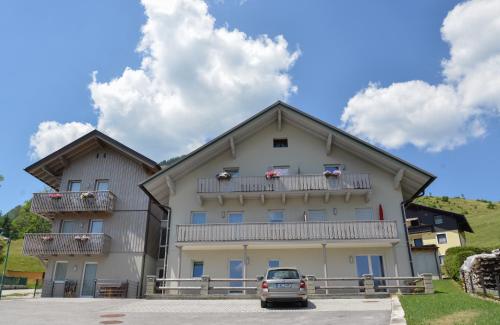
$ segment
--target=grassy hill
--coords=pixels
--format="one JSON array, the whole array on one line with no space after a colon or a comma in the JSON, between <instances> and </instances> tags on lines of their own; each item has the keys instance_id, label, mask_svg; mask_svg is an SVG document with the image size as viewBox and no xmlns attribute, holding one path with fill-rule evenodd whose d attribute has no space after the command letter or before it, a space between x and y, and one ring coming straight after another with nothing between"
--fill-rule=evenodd
<instances>
[{"instance_id":1,"label":"grassy hill","mask_svg":"<svg viewBox=\"0 0 500 325\"><path fill-rule=\"evenodd\" d=\"M44 268L42 264L38 258L30 256L24 256L22 253L23 239L19 239L17 240L13 240L11 244L10 251L7 268L9 270L23 271L38 272L44 272ZM3 262L0 266L0 275L3 270Z\"/></svg>"},{"instance_id":2,"label":"grassy hill","mask_svg":"<svg viewBox=\"0 0 500 325\"><path fill-rule=\"evenodd\" d=\"M436 197L426 196L417 199L415 202L416 203L465 215L474 232L473 234L466 233L467 246L494 247L500 247L500 202L492 202L484 200L472 200L460 198Z\"/></svg>"}]
</instances>

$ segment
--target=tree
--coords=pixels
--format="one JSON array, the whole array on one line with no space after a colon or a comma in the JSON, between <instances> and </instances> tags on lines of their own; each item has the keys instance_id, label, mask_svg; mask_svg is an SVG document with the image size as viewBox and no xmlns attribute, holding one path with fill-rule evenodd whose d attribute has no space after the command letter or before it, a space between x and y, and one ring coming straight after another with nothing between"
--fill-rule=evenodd
<instances>
[{"instance_id":1,"label":"tree","mask_svg":"<svg viewBox=\"0 0 500 325\"><path fill-rule=\"evenodd\" d=\"M0 177L0 183L4 181L4 178L1 174ZM1 183L0 186L1 188Z\"/></svg>"},{"instance_id":2,"label":"tree","mask_svg":"<svg viewBox=\"0 0 500 325\"><path fill-rule=\"evenodd\" d=\"M3 236L8 237L12 239L17 239L17 233L14 226L11 221L10 217L7 214L4 218L2 226L3 231L2 232Z\"/></svg>"},{"instance_id":3,"label":"tree","mask_svg":"<svg viewBox=\"0 0 500 325\"><path fill-rule=\"evenodd\" d=\"M51 225L48 221L37 215L30 212L31 201L26 201L21 207L17 216L12 223L14 227L17 232L18 236L23 237L25 233L46 233L51 231Z\"/></svg>"}]
</instances>

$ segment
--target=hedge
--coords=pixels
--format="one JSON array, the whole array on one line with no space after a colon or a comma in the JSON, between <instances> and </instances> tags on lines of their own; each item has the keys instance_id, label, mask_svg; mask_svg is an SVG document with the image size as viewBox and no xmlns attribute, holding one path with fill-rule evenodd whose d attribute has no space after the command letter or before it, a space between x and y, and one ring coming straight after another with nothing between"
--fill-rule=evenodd
<instances>
[{"instance_id":1,"label":"hedge","mask_svg":"<svg viewBox=\"0 0 500 325\"><path fill-rule=\"evenodd\" d=\"M483 253L489 253L494 249L486 247L479 247L465 246L463 247L455 247L449 248L446 252L444 263L444 267L448 276L459 282L460 279L460 268L464 262L466 258L472 255Z\"/></svg>"}]
</instances>

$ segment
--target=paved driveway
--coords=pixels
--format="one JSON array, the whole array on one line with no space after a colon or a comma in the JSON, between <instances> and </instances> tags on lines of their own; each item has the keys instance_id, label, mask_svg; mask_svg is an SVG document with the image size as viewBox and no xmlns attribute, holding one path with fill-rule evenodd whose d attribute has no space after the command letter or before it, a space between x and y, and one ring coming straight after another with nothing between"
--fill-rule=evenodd
<instances>
[{"instance_id":1,"label":"paved driveway","mask_svg":"<svg viewBox=\"0 0 500 325\"><path fill-rule=\"evenodd\" d=\"M256 325L261 324L271 325L290 324L389 324L391 312L391 299L323 299L310 301L308 309L286 305L282 305L267 309L261 309L258 300L122 300L100 299L74 299L40 298L32 299L0 300L0 316L2 324L35 324L39 325L48 324L138 324L142 325L151 324L235 324L239 325L248 324Z\"/></svg>"}]
</instances>

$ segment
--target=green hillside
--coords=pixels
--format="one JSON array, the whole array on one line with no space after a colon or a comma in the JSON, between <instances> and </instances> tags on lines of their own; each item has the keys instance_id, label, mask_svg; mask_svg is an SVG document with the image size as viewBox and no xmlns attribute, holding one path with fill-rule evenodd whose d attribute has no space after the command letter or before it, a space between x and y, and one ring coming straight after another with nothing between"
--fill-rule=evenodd
<instances>
[{"instance_id":1,"label":"green hillside","mask_svg":"<svg viewBox=\"0 0 500 325\"><path fill-rule=\"evenodd\" d=\"M415 202L416 203L465 215L474 232L473 234L466 233L467 246L500 247L500 202L492 202L484 200L472 200L460 198L436 197L426 196L417 199Z\"/></svg>"},{"instance_id":2,"label":"green hillside","mask_svg":"<svg viewBox=\"0 0 500 325\"><path fill-rule=\"evenodd\" d=\"M42 264L38 258L30 256L24 256L22 253L23 239L19 239L17 240L13 240L11 244L10 251L7 268L9 270L21 271L40 272L44 272L44 268ZM0 263L0 275L3 270L3 263Z\"/></svg>"}]
</instances>

